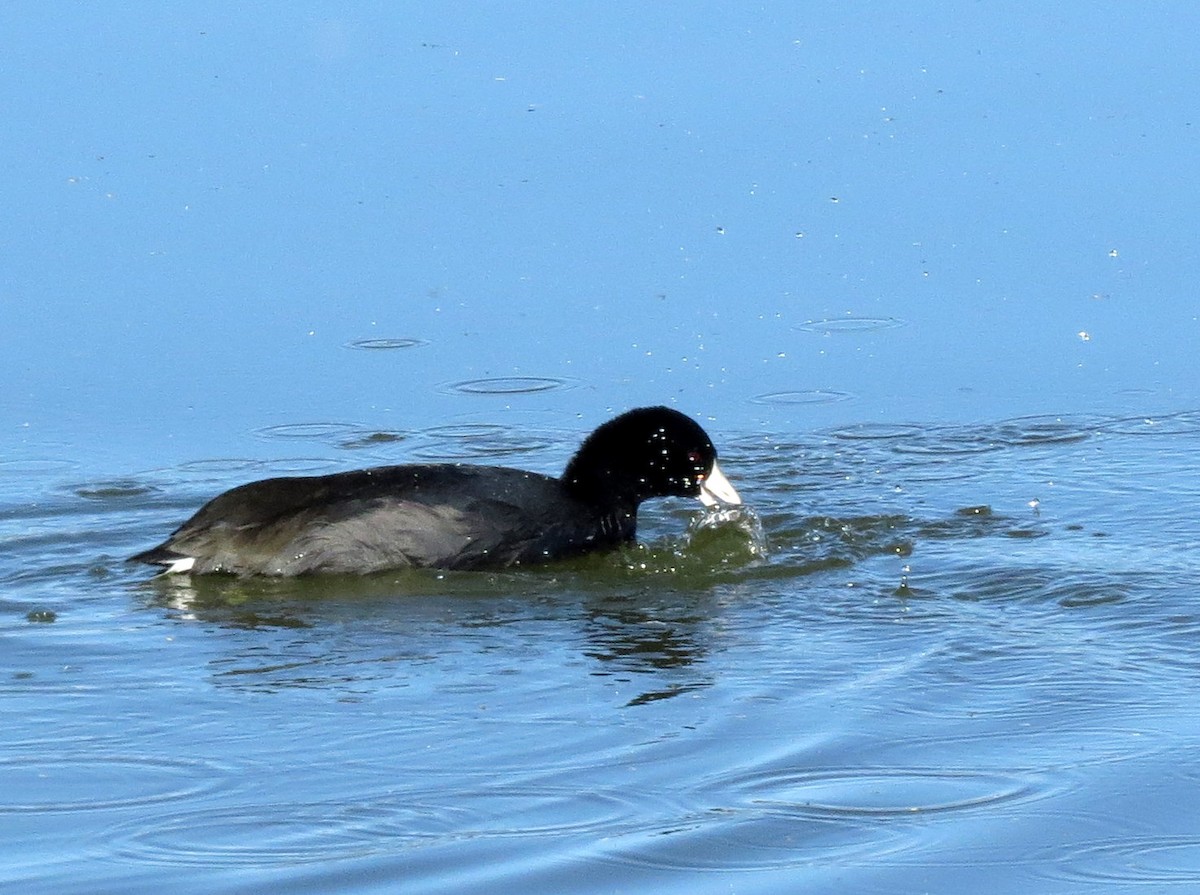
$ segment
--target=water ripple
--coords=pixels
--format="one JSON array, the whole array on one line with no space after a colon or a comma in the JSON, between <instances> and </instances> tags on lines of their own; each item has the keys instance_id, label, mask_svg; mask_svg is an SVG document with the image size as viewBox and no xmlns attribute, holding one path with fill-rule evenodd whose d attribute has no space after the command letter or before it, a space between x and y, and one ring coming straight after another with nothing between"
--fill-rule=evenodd
<instances>
[{"instance_id":1,"label":"water ripple","mask_svg":"<svg viewBox=\"0 0 1200 895\"><path fill-rule=\"evenodd\" d=\"M383 430L367 431L339 441L338 446L343 449L352 450L368 449L397 443L408 439L409 435L403 432Z\"/></svg>"},{"instance_id":2,"label":"water ripple","mask_svg":"<svg viewBox=\"0 0 1200 895\"><path fill-rule=\"evenodd\" d=\"M65 756L30 755L0 758L0 814L75 812L137 807L189 798L213 788L222 776L218 767L205 761L116 755L102 756L91 755Z\"/></svg>"},{"instance_id":3,"label":"water ripple","mask_svg":"<svg viewBox=\"0 0 1200 895\"><path fill-rule=\"evenodd\" d=\"M752 403L766 405L821 405L838 403L853 400L856 396L851 393L829 389L804 389L773 392L757 395L750 399Z\"/></svg>"},{"instance_id":4,"label":"water ripple","mask_svg":"<svg viewBox=\"0 0 1200 895\"><path fill-rule=\"evenodd\" d=\"M344 347L355 350L381 351L386 350L396 350L422 347L429 344L428 341L418 338L400 337L398 338L368 338L352 340L346 343Z\"/></svg>"},{"instance_id":5,"label":"water ripple","mask_svg":"<svg viewBox=\"0 0 1200 895\"><path fill-rule=\"evenodd\" d=\"M289 423L273 425L254 430L254 434L259 438L270 439L303 440L327 441L361 436L363 429L359 424L336 422L310 422L308 423Z\"/></svg>"},{"instance_id":6,"label":"water ripple","mask_svg":"<svg viewBox=\"0 0 1200 895\"><path fill-rule=\"evenodd\" d=\"M822 817L895 817L976 810L1017 799L1027 799L1040 790L1029 777L981 771L916 768L879 768L875 769L839 769L787 772L768 771L751 774L729 782L735 790L741 790L752 803L775 812Z\"/></svg>"},{"instance_id":7,"label":"water ripple","mask_svg":"<svg viewBox=\"0 0 1200 895\"><path fill-rule=\"evenodd\" d=\"M70 491L82 499L95 501L119 501L142 497L162 490L156 486L131 478L125 478L92 482L71 486Z\"/></svg>"},{"instance_id":8,"label":"water ripple","mask_svg":"<svg viewBox=\"0 0 1200 895\"><path fill-rule=\"evenodd\" d=\"M576 387L575 381L566 378L533 376L511 376L509 377L494 377L464 380L445 384L442 389L447 393L477 396L507 396L533 394L545 392L566 390Z\"/></svg>"},{"instance_id":9,"label":"water ripple","mask_svg":"<svg viewBox=\"0 0 1200 895\"><path fill-rule=\"evenodd\" d=\"M327 474L331 472L331 467L337 467L346 464L346 460L338 458L312 457L291 457L271 460L263 462L263 468L271 474L284 475L294 475Z\"/></svg>"},{"instance_id":10,"label":"water ripple","mask_svg":"<svg viewBox=\"0 0 1200 895\"><path fill-rule=\"evenodd\" d=\"M824 335L865 333L898 328L908 325L906 321L896 317L879 317L846 315L842 317L812 320L796 325L795 329L806 332Z\"/></svg>"},{"instance_id":11,"label":"water ripple","mask_svg":"<svg viewBox=\"0 0 1200 895\"><path fill-rule=\"evenodd\" d=\"M897 439L919 437L925 429L921 425L909 424L869 423L859 423L826 430L823 434L842 440L853 441L883 441Z\"/></svg>"},{"instance_id":12,"label":"water ripple","mask_svg":"<svg viewBox=\"0 0 1200 895\"><path fill-rule=\"evenodd\" d=\"M1041 783L1030 776L987 771L916 768L871 768L794 771L763 770L712 782L721 803L696 809L627 835L611 838L606 847L606 859L636 866L684 871L772 870L813 865L824 867L878 861L907 850L916 842L900 822L932 814L984 812L1000 804L1041 796Z\"/></svg>"},{"instance_id":13,"label":"water ripple","mask_svg":"<svg viewBox=\"0 0 1200 895\"><path fill-rule=\"evenodd\" d=\"M1044 855L1038 866L1045 868L1045 875L1051 878L1098 884L1133 884L1154 887L1169 885L1195 887L1200 884L1200 837L1193 835L1151 835L1129 835L1056 847Z\"/></svg>"},{"instance_id":14,"label":"water ripple","mask_svg":"<svg viewBox=\"0 0 1200 895\"><path fill-rule=\"evenodd\" d=\"M1002 421L986 428L990 430L992 438L1004 446L1015 446L1075 443L1087 439L1107 422L1107 418L1078 414L1040 415L1019 417Z\"/></svg>"},{"instance_id":15,"label":"water ripple","mask_svg":"<svg viewBox=\"0 0 1200 895\"><path fill-rule=\"evenodd\" d=\"M552 447L559 442L548 436L497 424L477 423L461 423L429 427L417 433L421 438L430 443L416 448L412 453L415 458L436 461L474 460L535 454Z\"/></svg>"},{"instance_id":16,"label":"water ripple","mask_svg":"<svg viewBox=\"0 0 1200 895\"><path fill-rule=\"evenodd\" d=\"M447 793L417 792L363 801L339 799L326 802L246 804L186 810L136 820L108 832L122 858L153 864L212 868L289 866L381 854L394 854L396 850L482 839L570 836L593 837L630 828L641 807L623 796L568 787L513 787L454 792L454 807L445 804Z\"/></svg>"},{"instance_id":17,"label":"water ripple","mask_svg":"<svg viewBox=\"0 0 1200 895\"><path fill-rule=\"evenodd\" d=\"M386 813L368 805L348 805L340 803L283 803L223 806L157 816L113 829L109 835L120 858L152 864L211 868L288 866L363 856L381 850L387 842L393 848L435 835L434 830L446 831L452 826L444 813L415 801Z\"/></svg>"},{"instance_id":18,"label":"water ripple","mask_svg":"<svg viewBox=\"0 0 1200 895\"><path fill-rule=\"evenodd\" d=\"M937 457L944 456L959 456L986 453L1002 449L1005 445L995 439L989 430L975 427L931 427L922 431L919 435L892 445L892 450L898 453Z\"/></svg>"},{"instance_id":19,"label":"water ripple","mask_svg":"<svg viewBox=\"0 0 1200 895\"><path fill-rule=\"evenodd\" d=\"M988 425L954 426L933 426L906 433L903 441L899 441L891 447L898 453L937 456L951 456L984 453L1017 447L1071 444L1084 441L1103 429L1107 422L1105 417L1082 415L1040 415L1015 418Z\"/></svg>"},{"instance_id":20,"label":"water ripple","mask_svg":"<svg viewBox=\"0 0 1200 895\"><path fill-rule=\"evenodd\" d=\"M153 474L169 476L172 480L177 479L176 470L185 474L190 481L198 483L218 482L223 484L231 479L249 480L267 475L300 475L329 472L330 468L345 464L345 459L325 457L302 457L283 457L275 459L225 458L185 462L172 470L155 470Z\"/></svg>"},{"instance_id":21,"label":"water ripple","mask_svg":"<svg viewBox=\"0 0 1200 895\"><path fill-rule=\"evenodd\" d=\"M755 810L716 807L686 814L632 834L608 838L603 845L603 860L639 868L688 872L760 872L812 866L828 867L855 866L881 861L911 846L908 837L877 823L812 817L784 817Z\"/></svg>"},{"instance_id":22,"label":"water ripple","mask_svg":"<svg viewBox=\"0 0 1200 895\"><path fill-rule=\"evenodd\" d=\"M1136 416L1112 420L1103 426L1103 431L1113 434L1128 435L1190 435L1200 432L1200 410L1194 410L1165 415L1149 416Z\"/></svg>"},{"instance_id":23,"label":"water ripple","mask_svg":"<svg viewBox=\"0 0 1200 895\"><path fill-rule=\"evenodd\" d=\"M220 474L235 472L245 472L262 468L266 464L262 460L243 458L215 458L209 459L190 461L180 464L179 468L187 472L207 474L213 473Z\"/></svg>"},{"instance_id":24,"label":"water ripple","mask_svg":"<svg viewBox=\"0 0 1200 895\"><path fill-rule=\"evenodd\" d=\"M30 477L58 474L78 468L81 464L77 461L61 458L45 458L32 457L0 460L0 475Z\"/></svg>"}]
</instances>

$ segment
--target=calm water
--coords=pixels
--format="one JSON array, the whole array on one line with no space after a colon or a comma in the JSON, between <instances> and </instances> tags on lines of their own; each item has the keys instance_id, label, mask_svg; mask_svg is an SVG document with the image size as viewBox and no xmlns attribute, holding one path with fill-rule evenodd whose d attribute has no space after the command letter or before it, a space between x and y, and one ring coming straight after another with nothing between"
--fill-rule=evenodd
<instances>
[{"instance_id":1,"label":"calm water","mask_svg":"<svg viewBox=\"0 0 1200 895\"><path fill-rule=\"evenodd\" d=\"M23 893L250 892L983 892L1188 892L1200 887L1200 612L1196 246L1200 7L909 3L905 7L681 4L470 9L442 3L231 9L226 3L59 10L18 0L2 7L0 289L0 889ZM155 581L122 558L155 543L217 491L254 478L431 458L497 462L557 473L584 433L621 409L668 402L704 421L748 507L740 517L710 520L682 502L652 508L638 549L542 571L289 582Z\"/></svg>"}]
</instances>

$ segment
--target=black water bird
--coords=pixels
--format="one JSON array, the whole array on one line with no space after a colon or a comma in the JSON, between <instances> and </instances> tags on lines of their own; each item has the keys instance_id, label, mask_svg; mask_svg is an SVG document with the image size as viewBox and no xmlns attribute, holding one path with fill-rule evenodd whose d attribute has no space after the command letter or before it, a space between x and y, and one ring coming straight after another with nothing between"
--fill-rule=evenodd
<instances>
[{"instance_id":1,"label":"black water bird","mask_svg":"<svg viewBox=\"0 0 1200 895\"><path fill-rule=\"evenodd\" d=\"M236 487L212 499L161 544L130 559L160 566L165 573L222 573L281 576L321 573L363 574L401 568L490 569L545 562L615 547L635 539L638 506L647 499L670 496L694 496L707 506L742 502L719 468L711 439L695 421L668 407L633 409L603 424L585 439L560 478L505 467L458 464L393 465L320 476L271 478Z\"/></svg>"}]
</instances>

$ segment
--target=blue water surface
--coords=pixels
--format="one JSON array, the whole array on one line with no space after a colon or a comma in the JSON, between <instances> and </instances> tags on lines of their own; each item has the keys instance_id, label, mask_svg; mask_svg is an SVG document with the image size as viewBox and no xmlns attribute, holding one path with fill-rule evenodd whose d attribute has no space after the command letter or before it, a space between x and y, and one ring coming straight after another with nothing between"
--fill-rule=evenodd
<instances>
[{"instance_id":1,"label":"blue water surface","mask_svg":"<svg viewBox=\"0 0 1200 895\"><path fill-rule=\"evenodd\" d=\"M1200 317L1194 294L1199 10L1185 4L840 4L346 5L54 7L17 1L0 8L1 159L0 404L0 884L19 892L1053 892L1190 891L1200 883L1197 744L1200 394L1194 360ZM703 421L749 508L740 518L704 518L684 502L649 509L637 549L545 571L292 582L152 580L122 559L156 543L214 493L252 479L434 458L558 471L587 431L622 409L667 402Z\"/></svg>"}]
</instances>

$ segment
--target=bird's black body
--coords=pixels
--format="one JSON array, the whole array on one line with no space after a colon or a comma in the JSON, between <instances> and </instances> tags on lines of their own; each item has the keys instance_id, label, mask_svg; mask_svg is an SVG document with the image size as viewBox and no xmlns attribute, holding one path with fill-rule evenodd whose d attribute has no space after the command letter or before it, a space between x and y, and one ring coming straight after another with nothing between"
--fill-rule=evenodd
<instances>
[{"instance_id":1,"label":"bird's black body","mask_svg":"<svg viewBox=\"0 0 1200 895\"><path fill-rule=\"evenodd\" d=\"M569 498L557 479L509 468L445 464L383 467L324 476L268 479L237 487L210 501L161 546L133 558L168 565L185 556L196 557L191 572L230 572L272 575L294 575L317 572L365 573L400 567L475 569L553 560L616 545L634 538L635 507L594 507Z\"/></svg>"},{"instance_id":2,"label":"bird's black body","mask_svg":"<svg viewBox=\"0 0 1200 895\"><path fill-rule=\"evenodd\" d=\"M507 467L440 464L387 466L322 476L273 478L238 486L212 499L162 544L131 559L163 566L167 571L216 572L286 576L313 573L367 573L399 568L483 569L544 562L613 547L635 539L637 507L646 498L673 495L705 497L709 484L728 489L714 498L736 503L737 496L715 467L716 453L703 429L685 416L665 407L634 410L603 425L584 442L560 479Z\"/></svg>"}]
</instances>

